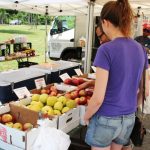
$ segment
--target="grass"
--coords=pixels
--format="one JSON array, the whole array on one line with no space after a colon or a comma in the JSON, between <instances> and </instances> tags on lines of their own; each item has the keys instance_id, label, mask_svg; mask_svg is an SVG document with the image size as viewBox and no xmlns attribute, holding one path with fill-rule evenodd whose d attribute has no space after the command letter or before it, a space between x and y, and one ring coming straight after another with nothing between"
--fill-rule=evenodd
<instances>
[{"instance_id":1,"label":"grass","mask_svg":"<svg viewBox=\"0 0 150 150\"><path fill-rule=\"evenodd\" d=\"M0 25L0 43L1 43L8 40L13 38L14 37L19 35L23 35L27 37L28 42L31 42L32 44L32 48L36 50L36 54L40 55L38 56L33 58L29 58L29 62L30 61L41 63L45 62L45 56L44 58L45 50L45 26L43 25L38 25L37 28L35 26L23 25ZM0 71L4 71L13 69L17 69L18 68L18 64L16 60L12 60L14 61L10 61L0 62ZM13 52L13 49L11 45L11 52ZM48 25L48 29L50 28ZM24 60L26 60L25 58Z\"/></svg>"}]
</instances>

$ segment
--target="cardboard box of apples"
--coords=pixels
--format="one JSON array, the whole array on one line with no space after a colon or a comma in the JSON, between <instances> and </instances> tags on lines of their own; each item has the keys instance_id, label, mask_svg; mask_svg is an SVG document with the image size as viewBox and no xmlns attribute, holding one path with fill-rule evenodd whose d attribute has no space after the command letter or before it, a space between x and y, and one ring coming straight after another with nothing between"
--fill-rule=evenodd
<instances>
[{"instance_id":1,"label":"cardboard box of apples","mask_svg":"<svg viewBox=\"0 0 150 150\"><path fill-rule=\"evenodd\" d=\"M22 100L18 102L13 102L17 105L21 107L23 107L32 111L34 111L41 114L45 117L53 116L57 118L58 119L57 122L58 123L56 128L60 129L67 133L68 132L79 125L79 108L76 108L76 105L77 106L75 101L67 98L58 92L61 90L57 90L57 89L54 85L50 85L43 89L39 92L39 90L32 90L31 92L37 94L32 94L31 99ZM55 95L50 94L55 91ZM43 90L45 92L40 92ZM48 89L48 93L47 91ZM73 127L72 125L73 123ZM70 118L72 119L69 119Z\"/></svg>"},{"instance_id":2,"label":"cardboard box of apples","mask_svg":"<svg viewBox=\"0 0 150 150\"><path fill-rule=\"evenodd\" d=\"M79 110L80 119L80 123L81 125L85 125L84 120L84 116L87 106L88 103L93 93L93 88L86 88L88 89L77 90L70 92L66 93L65 96L72 99L77 103Z\"/></svg>"},{"instance_id":3,"label":"cardboard box of apples","mask_svg":"<svg viewBox=\"0 0 150 150\"><path fill-rule=\"evenodd\" d=\"M34 127L38 126L37 125L37 121L39 117L38 113L31 110L27 110L26 108L15 105L14 104L13 102L10 103L0 107L0 138L1 142L6 143L10 145L15 146L21 149L30 149L30 148L33 143L39 132L39 129ZM57 123L55 120L55 124L57 125Z\"/></svg>"}]
</instances>

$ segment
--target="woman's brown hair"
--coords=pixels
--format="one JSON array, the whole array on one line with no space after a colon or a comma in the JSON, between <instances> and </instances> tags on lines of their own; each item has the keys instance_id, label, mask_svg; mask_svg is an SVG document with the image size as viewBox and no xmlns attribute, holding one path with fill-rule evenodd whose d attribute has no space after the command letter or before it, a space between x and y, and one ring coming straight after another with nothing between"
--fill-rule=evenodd
<instances>
[{"instance_id":1,"label":"woman's brown hair","mask_svg":"<svg viewBox=\"0 0 150 150\"><path fill-rule=\"evenodd\" d=\"M109 20L115 27L119 27L121 31L124 35L124 36L129 37L131 36L132 25L133 17L133 12L128 1L129 0L119 0L115 1L110 1L106 3L102 9L101 14L101 18L102 22L105 18L105 20Z\"/></svg>"}]
</instances>

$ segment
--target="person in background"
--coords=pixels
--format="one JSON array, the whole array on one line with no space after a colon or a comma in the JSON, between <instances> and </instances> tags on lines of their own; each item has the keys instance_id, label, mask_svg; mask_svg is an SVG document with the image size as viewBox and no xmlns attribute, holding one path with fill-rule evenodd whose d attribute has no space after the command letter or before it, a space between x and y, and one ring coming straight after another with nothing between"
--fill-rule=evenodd
<instances>
[{"instance_id":1,"label":"person in background","mask_svg":"<svg viewBox=\"0 0 150 150\"><path fill-rule=\"evenodd\" d=\"M150 36L150 28L148 27L143 27L143 35L141 36L136 37L135 40L141 44L145 47L149 49L150 49L150 38L147 36Z\"/></svg>"},{"instance_id":2,"label":"person in background","mask_svg":"<svg viewBox=\"0 0 150 150\"><path fill-rule=\"evenodd\" d=\"M96 76L94 92L92 97L88 104L87 110L85 114L84 119L88 127L85 139L86 143L90 145L92 150L121 150L124 145L128 144L135 120L135 113L137 106L137 96L139 101L141 97L142 90L137 94L139 86L142 87L142 76L143 70L148 68L147 56L141 45L131 38L131 27L133 15L132 10L130 7L128 0L119 0L115 1L110 1L106 3L102 9L101 14L101 18L102 26L104 31L107 36L111 41L105 43L99 47L94 63L96 67Z\"/></svg>"}]
</instances>

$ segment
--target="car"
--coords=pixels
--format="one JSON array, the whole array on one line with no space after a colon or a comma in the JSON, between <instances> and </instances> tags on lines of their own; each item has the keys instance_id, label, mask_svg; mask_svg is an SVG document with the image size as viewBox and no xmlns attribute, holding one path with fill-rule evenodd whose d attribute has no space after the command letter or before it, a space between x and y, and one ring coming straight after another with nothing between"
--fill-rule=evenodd
<instances>
[{"instance_id":1,"label":"car","mask_svg":"<svg viewBox=\"0 0 150 150\"><path fill-rule=\"evenodd\" d=\"M9 24L12 25L20 25L21 24L21 20L15 19L17 20L11 20Z\"/></svg>"}]
</instances>

